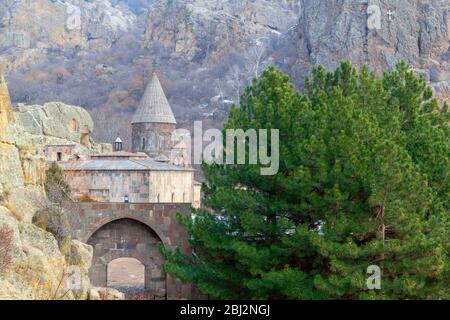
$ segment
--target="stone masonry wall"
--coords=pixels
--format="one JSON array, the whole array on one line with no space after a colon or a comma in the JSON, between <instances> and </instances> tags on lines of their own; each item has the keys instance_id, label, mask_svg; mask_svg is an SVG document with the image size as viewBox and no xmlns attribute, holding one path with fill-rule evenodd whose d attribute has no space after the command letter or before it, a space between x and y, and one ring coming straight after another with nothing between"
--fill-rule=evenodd
<instances>
[{"instance_id":1,"label":"stone masonry wall","mask_svg":"<svg viewBox=\"0 0 450 320\"><path fill-rule=\"evenodd\" d=\"M128 195L129 202L138 203L149 202L149 191L148 172L144 171L65 171L66 180L67 180L75 197L79 199L83 198L101 202L114 202L123 203L125 195Z\"/></svg>"},{"instance_id":2,"label":"stone masonry wall","mask_svg":"<svg viewBox=\"0 0 450 320\"><path fill-rule=\"evenodd\" d=\"M132 125L132 152L142 152L147 153L150 157L157 158L163 156L169 160L171 156L172 142L172 134L176 128L176 124L150 123L137 123Z\"/></svg>"},{"instance_id":3,"label":"stone masonry wall","mask_svg":"<svg viewBox=\"0 0 450 320\"><path fill-rule=\"evenodd\" d=\"M197 197L194 196L194 171L65 171L65 176L70 186L73 193L77 199L88 199L99 202L106 202L123 203L125 195L128 195L129 203L144 203L148 202L159 203L199 203L200 199L199 193L197 191Z\"/></svg>"},{"instance_id":4,"label":"stone masonry wall","mask_svg":"<svg viewBox=\"0 0 450 320\"><path fill-rule=\"evenodd\" d=\"M175 299L192 299L194 290L190 284L185 284L163 273L161 266L163 262L156 245L161 242L166 246L172 248L180 248L183 252L190 253L190 248L186 231L176 220L177 211L183 214L190 214L190 204L170 204L100 203L75 203L70 211L78 217L72 217L73 237L80 241L90 243L94 248L93 266L90 271L91 281L95 284L103 285L106 283L107 267L108 263L115 259L122 257L130 257L140 260L146 267L146 285L149 292L160 298Z\"/></svg>"}]
</instances>

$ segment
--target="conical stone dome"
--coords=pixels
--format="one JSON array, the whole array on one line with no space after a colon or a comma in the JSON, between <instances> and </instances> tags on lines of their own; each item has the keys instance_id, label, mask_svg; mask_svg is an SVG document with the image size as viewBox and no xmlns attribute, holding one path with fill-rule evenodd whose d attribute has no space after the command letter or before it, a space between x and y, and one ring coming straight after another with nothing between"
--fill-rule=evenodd
<instances>
[{"instance_id":1,"label":"conical stone dome","mask_svg":"<svg viewBox=\"0 0 450 320\"><path fill-rule=\"evenodd\" d=\"M163 90L159 80L156 74L154 74L151 80L148 84L146 88L143 96L140 102L136 112L133 117L132 124L141 123L163 123L176 124L175 118L171 108Z\"/></svg>"}]
</instances>

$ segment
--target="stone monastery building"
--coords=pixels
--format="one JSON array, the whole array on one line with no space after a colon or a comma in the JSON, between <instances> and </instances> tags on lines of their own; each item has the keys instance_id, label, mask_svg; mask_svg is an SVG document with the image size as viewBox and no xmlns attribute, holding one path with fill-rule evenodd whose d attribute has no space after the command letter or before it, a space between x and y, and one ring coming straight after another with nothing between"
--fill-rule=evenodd
<instances>
[{"instance_id":1,"label":"stone monastery building","mask_svg":"<svg viewBox=\"0 0 450 320\"><path fill-rule=\"evenodd\" d=\"M122 151L122 142L119 137L114 144L114 152L101 153L92 155L87 159L64 161L69 158L73 159L70 148L57 153L58 164L65 172L66 178L77 200L84 202L131 203L159 203L190 204L194 207L200 207L201 184L194 180L194 170L187 165L188 161L184 157L185 151L178 148L179 144L175 138L176 120L156 74L155 73L148 84L132 121L132 152Z\"/></svg>"},{"instance_id":2,"label":"stone monastery building","mask_svg":"<svg viewBox=\"0 0 450 320\"><path fill-rule=\"evenodd\" d=\"M89 278L91 285L98 287L114 287L114 282L110 282L111 264L122 258L136 259L143 265L145 294L156 299L193 299L201 296L195 287L165 273L163 267L164 259L158 248L160 244L172 249L178 248L188 255L191 251L187 232L177 219L177 214L191 215L191 207L200 207L201 185L194 180L194 171L189 165L181 135L176 130L176 121L156 74L149 82L132 122L132 152L123 151L121 138L117 138L112 149L111 144L96 144L91 137L94 124L89 114L82 108L57 102L28 106L19 104L13 110L5 80L0 73L0 137L13 129L20 133L15 136L23 147L20 151L24 182L40 188L44 186L46 164L57 163L63 170L75 201L67 204L67 213L72 215L71 228L72 238L91 245L93 249Z\"/></svg>"}]
</instances>

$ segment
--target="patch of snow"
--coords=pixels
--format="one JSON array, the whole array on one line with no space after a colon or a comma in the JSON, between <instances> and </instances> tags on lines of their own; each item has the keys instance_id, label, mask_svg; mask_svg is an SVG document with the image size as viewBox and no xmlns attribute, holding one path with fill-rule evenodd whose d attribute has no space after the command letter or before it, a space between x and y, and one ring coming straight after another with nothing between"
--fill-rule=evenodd
<instances>
[{"instance_id":1,"label":"patch of snow","mask_svg":"<svg viewBox=\"0 0 450 320\"><path fill-rule=\"evenodd\" d=\"M271 32L279 36L283 34L279 31L271 28L269 28Z\"/></svg>"}]
</instances>

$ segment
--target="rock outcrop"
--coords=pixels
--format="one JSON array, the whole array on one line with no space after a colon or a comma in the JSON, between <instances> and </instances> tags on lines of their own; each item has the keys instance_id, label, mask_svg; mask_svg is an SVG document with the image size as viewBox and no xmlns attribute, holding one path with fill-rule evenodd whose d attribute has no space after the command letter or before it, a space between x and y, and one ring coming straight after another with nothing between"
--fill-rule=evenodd
<instances>
[{"instance_id":1,"label":"rock outcrop","mask_svg":"<svg viewBox=\"0 0 450 320\"><path fill-rule=\"evenodd\" d=\"M98 50L107 49L119 37L120 33L128 30L132 25L135 19L135 15L125 7L116 7L108 0L85 1L71 0L62 1L58 0L8 1L0 1L0 48L18 47L25 50L34 48L41 53L45 54L45 49L53 47L72 47L76 46Z\"/></svg>"},{"instance_id":2,"label":"rock outcrop","mask_svg":"<svg viewBox=\"0 0 450 320\"><path fill-rule=\"evenodd\" d=\"M77 265L69 265L60 251L56 240L52 234L32 224L18 221L14 215L5 207L0 205L0 228L11 231L11 241L5 243L4 239L0 239L0 250L8 249L10 253L9 262L0 269L0 300L9 299L86 299L90 288L88 274L84 266L89 264L92 258L92 250L89 255L84 255ZM80 245L77 243L72 243L75 247Z\"/></svg>"},{"instance_id":3,"label":"rock outcrop","mask_svg":"<svg viewBox=\"0 0 450 320\"><path fill-rule=\"evenodd\" d=\"M0 130L0 300L5 299L89 299L91 288L88 272L92 259L92 247L70 239L70 226L62 210L49 211L41 210L36 216L36 212L47 200L44 188L46 163L42 152L48 143L74 144L80 154L100 151L103 147L94 143L89 139L89 145L83 144L83 130L69 130L74 123L85 127L89 133L93 130L92 119L82 108L65 106L59 103L52 103L41 106L20 106L16 113L12 114L11 104L7 95L7 87L2 78L1 104L2 126ZM119 298L119 292L114 294L105 298ZM72 126L76 129L84 127Z\"/></svg>"},{"instance_id":4,"label":"rock outcrop","mask_svg":"<svg viewBox=\"0 0 450 320\"><path fill-rule=\"evenodd\" d=\"M10 123L14 122L14 118L9 91L6 84L6 81L3 75L2 70L0 70L0 129L4 128L8 123Z\"/></svg>"},{"instance_id":5,"label":"rock outcrop","mask_svg":"<svg viewBox=\"0 0 450 320\"><path fill-rule=\"evenodd\" d=\"M323 64L327 69L334 69L341 60L349 60L358 65L366 64L373 70L380 72L393 68L398 61L402 59L414 66L416 70L425 76L442 98L448 98L446 94L450 88L450 3L446 0L422 1L399 0L395 1L386 0L354 1L331 1L301 0L301 14L297 25L283 43L285 47L293 46L292 54L287 57L286 69L298 79L302 79L307 74L311 65ZM370 11L369 6L375 8Z\"/></svg>"},{"instance_id":6,"label":"rock outcrop","mask_svg":"<svg viewBox=\"0 0 450 320\"><path fill-rule=\"evenodd\" d=\"M18 104L16 111L17 124L30 134L57 138L70 141L90 147L92 142L90 137L94 126L92 118L86 110L80 107L67 105L63 103L55 102L39 105L26 106L22 104Z\"/></svg>"},{"instance_id":7,"label":"rock outcrop","mask_svg":"<svg viewBox=\"0 0 450 320\"><path fill-rule=\"evenodd\" d=\"M8 204L13 208L12 212L20 219L24 219L25 222L31 223L33 215L36 210L34 202L43 195L43 190L45 179L45 162L44 151L46 145L74 145L74 152L80 156L91 153L111 151L112 146L108 144L96 144L90 136L93 129L93 122L89 114L83 108L65 105L61 103L49 103L42 106L29 106L21 105L15 110L13 117L17 120L13 122L7 122L5 126L0 129L0 184L4 190L8 189Z\"/></svg>"},{"instance_id":8,"label":"rock outcrop","mask_svg":"<svg viewBox=\"0 0 450 320\"><path fill-rule=\"evenodd\" d=\"M297 18L297 11L298 7L294 1L263 0L255 1L234 1L230 0L222 1L187 0L159 0L149 11L143 45L147 48L156 42L171 49L174 57L180 57L188 61L193 60L199 62L209 58L213 61L217 61L233 50L240 51L248 48L272 34L281 34L294 24Z\"/></svg>"}]
</instances>

